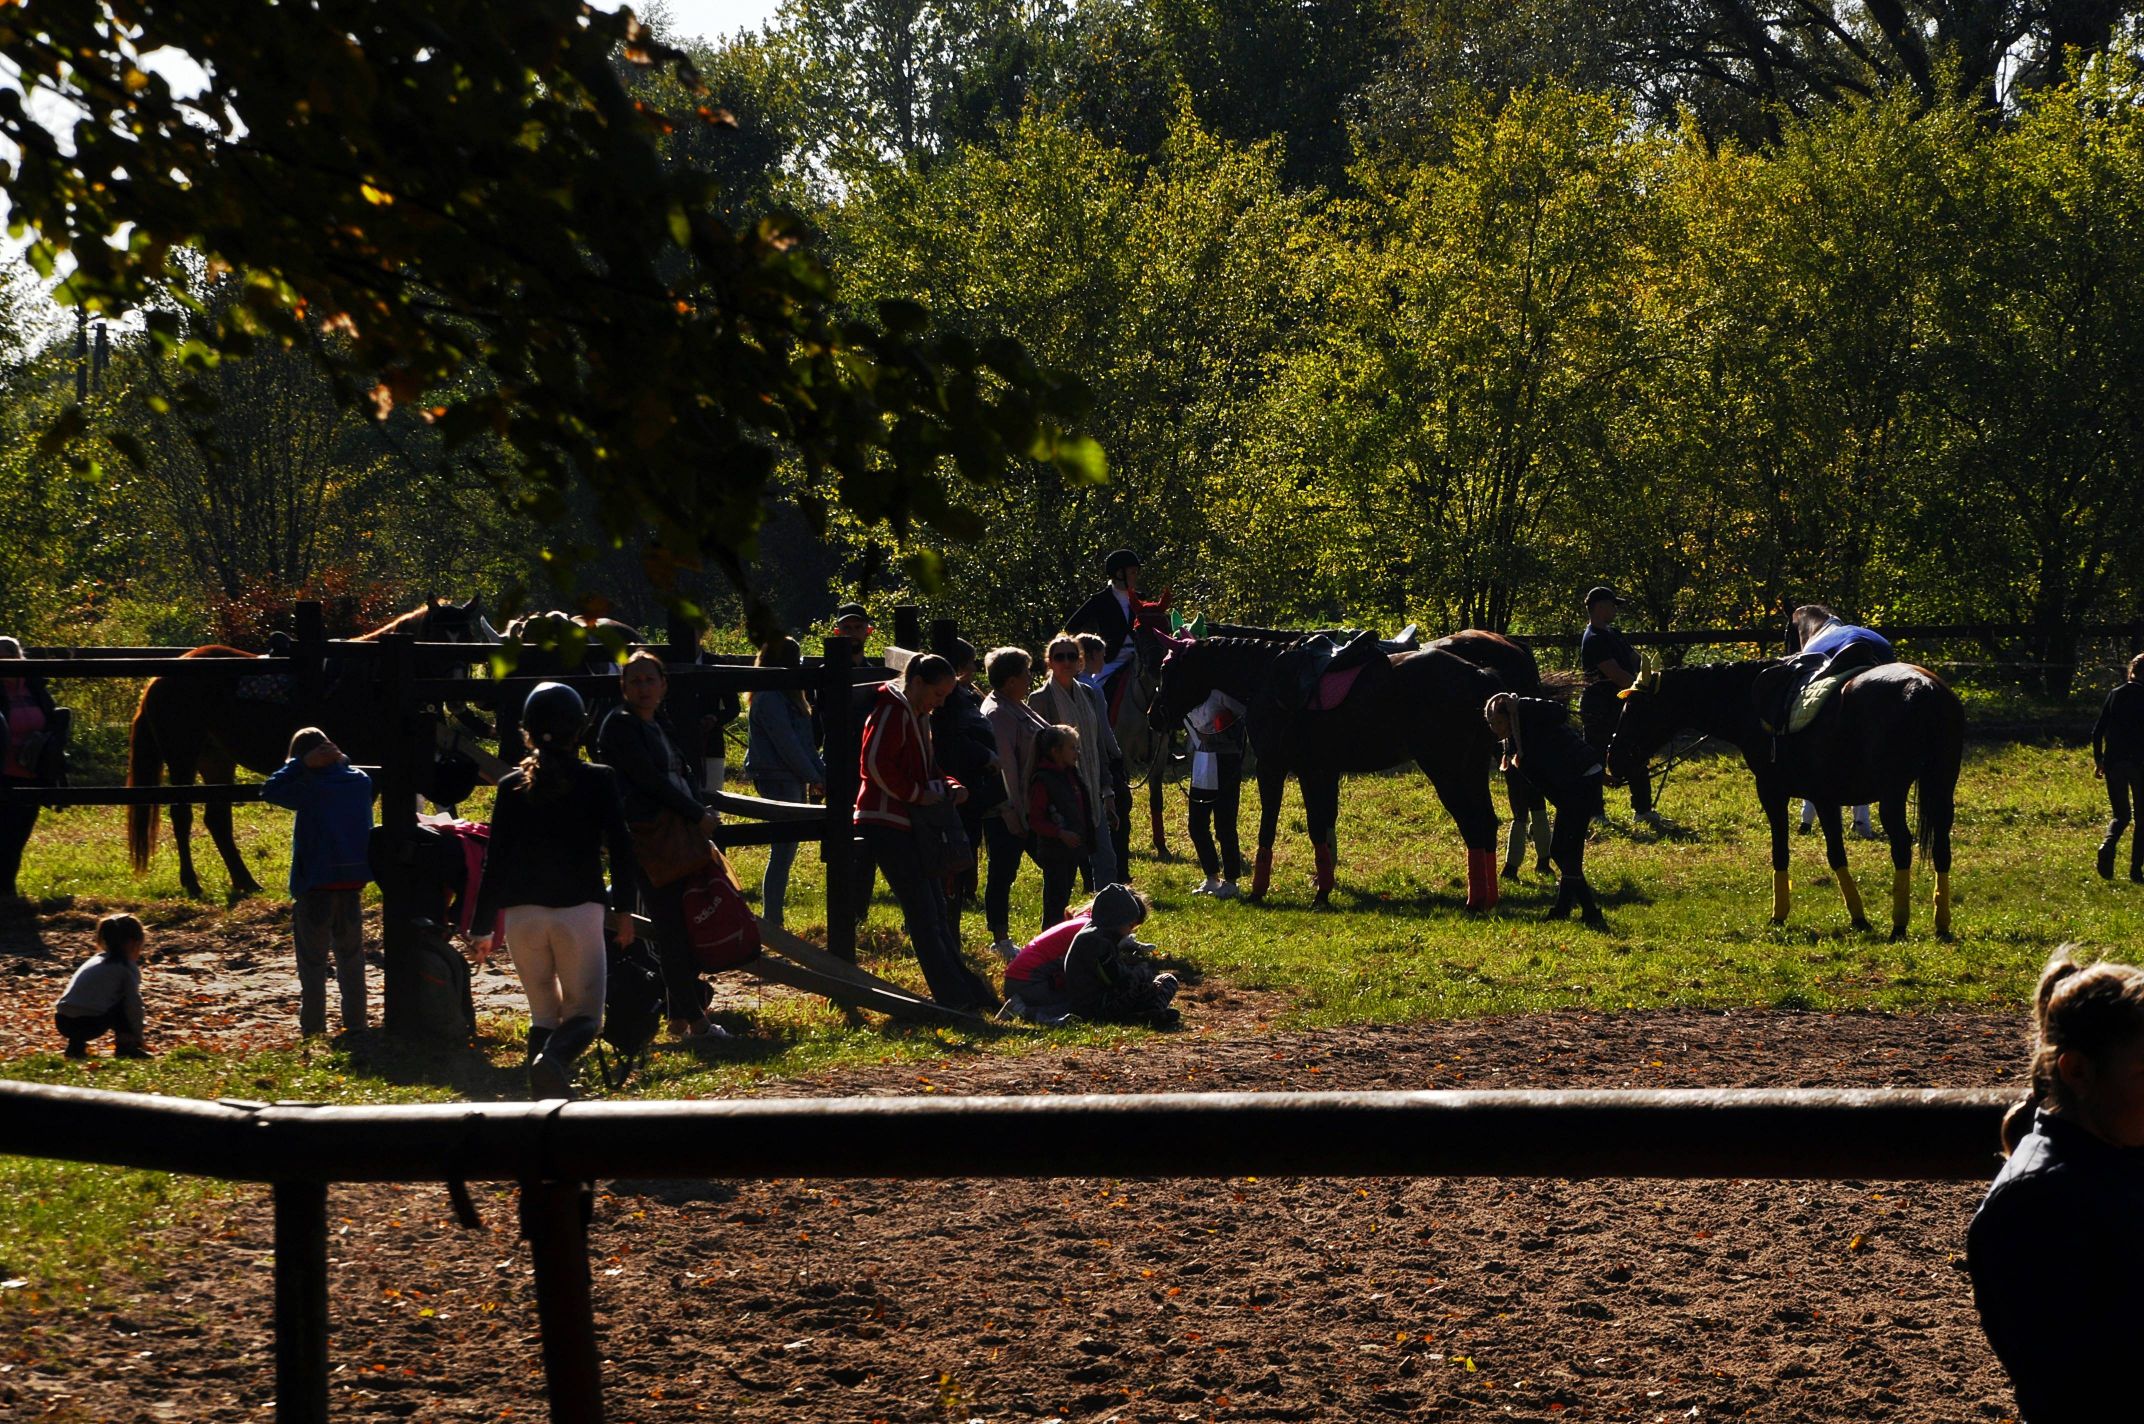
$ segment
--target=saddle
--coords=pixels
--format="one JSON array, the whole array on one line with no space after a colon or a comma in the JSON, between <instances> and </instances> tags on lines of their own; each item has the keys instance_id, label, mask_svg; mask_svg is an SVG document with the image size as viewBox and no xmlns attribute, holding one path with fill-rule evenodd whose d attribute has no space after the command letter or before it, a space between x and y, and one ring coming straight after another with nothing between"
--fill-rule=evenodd
<instances>
[{"instance_id":1,"label":"saddle","mask_svg":"<svg viewBox=\"0 0 2144 1424\"><path fill-rule=\"evenodd\" d=\"M1830 655L1798 654L1785 658L1759 675L1752 692L1762 728L1775 737L1806 731L1843 687L1860 673L1885 661L1878 649L1860 642L1846 644Z\"/></svg>"},{"instance_id":2,"label":"saddle","mask_svg":"<svg viewBox=\"0 0 2144 1424\"><path fill-rule=\"evenodd\" d=\"M1342 647L1323 634L1313 636L1277 658L1270 683L1279 711L1290 716L1301 711L1334 709L1344 701L1364 668L1387 657L1384 649L1374 632L1359 632Z\"/></svg>"}]
</instances>

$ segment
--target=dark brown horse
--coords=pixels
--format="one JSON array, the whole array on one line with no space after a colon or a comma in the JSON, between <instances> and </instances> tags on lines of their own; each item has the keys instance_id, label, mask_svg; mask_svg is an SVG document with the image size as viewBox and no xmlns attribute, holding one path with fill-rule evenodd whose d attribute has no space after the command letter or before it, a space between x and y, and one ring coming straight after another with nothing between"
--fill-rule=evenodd
<instances>
[{"instance_id":1,"label":"dark brown horse","mask_svg":"<svg viewBox=\"0 0 2144 1424\"><path fill-rule=\"evenodd\" d=\"M265 774L284 764L291 736L304 725L321 725L356 763L376 763L387 750L386 735L398 721L379 696L372 660L352 657L337 661L331 647L319 695L308 704L287 684L266 676L250 688L242 677L152 678L144 689L131 727L127 786L229 784L240 766ZM412 634L423 642L490 642L476 599L464 604L434 601L352 641L369 642L392 633ZM204 806L203 820L228 873L232 901L261 888L244 863L234 841L229 805ZM128 828L130 858L136 874L145 872L155 846L158 807L130 806ZM189 897L203 893L191 853L192 806L176 804L169 807L182 884ZM222 644L192 649L185 657L246 657L245 651Z\"/></svg>"},{"instance_id":2,"label":"dark brown horse","mask_svg":"<svg viewBox=\"0 0 2144 1424\"><path fill-rule=\"evenodd\" d=\"M1499 676L1503 690L1531 698L1543 695L1538 662L1531 650L1495 632L1468 628L1431 642L1426 647L1450 652ZM1529 780L1515 773L1506 773L1505 780L1511 815L1509 843L1501 874L1514 879L1521 868L1529 834L1535 847L1537 870L1547 874L1550 819L1546 802ZM1179 673L1178 688L1166 707L1161 703L1158 684L1155 703L1148 713L1149 724L1157 728L1173 728L1219 684L1209 683L1186 701L1189 685L1188 670ZM1215 638L1270 644L1276 653L1318 633L1271 629L1242 625L1214 624ZM1158 795L1153 813L1156 854L1166 857ZM1247 705L1256 689L1255 685L1223 688ZM1323 636L1345 641L1346 633L1324 632ZM1150 783L1159 786L1158 774Z\"/></svg>"},{"instance_id":3,"label":"dark brown horse","mask_svg":"<svg viewBox=\"0 0 2144 1424\"><path fill-rule=\"evenodd\" d=\"M1951 843L1956 784L1962 761L1964 723L1960 700L1935 674L1911 664L1891 663L1857 673L1803 731L1776 738L1762 726L1756 692L1759 676L1778 664L1762 660L1647 672L1625 693L1617 729L1608 751L1608 771L1617 780L1646 774L1646 760L1679 731L1689 727L1738 746L1753 775L1771 833L1774 892L1773 923L1785 923L1789 907L1788 810L1791 797L1804 797L1818 808L1829 858L1855 929L1869 929L1859 891L1848 867L1841 821L1842 805L1877 804L1893 859L1892 936L1903 938L1909 921L1913 837L1905 814L1908 791L1918 789L1919 838L1935 869L1934 922L1938 936L1949 936Z\"/></svg>"},{"instance_id":4,"label":"dark brown horse","mask_svg":"<svg viewBox=\"0 0 2144 1424\"><path fill-rule=\"evenodd\" d=\"M1257 768L1261 807L1259 844L1250 899L1261 898L1269 886L1278 818L1289 774L1298 779L1314 848L1316 904L1327 905L1334 884L1339 783L1342 774L1382 771L1409 760L1419 765L1460 828L1468 849L1468 907L1487 908L1497 900L1494 855L1497 819L1487 786L1493 746L1480 711L1489 696L1504 689L1498 677L1447 651L1431 650L1383 656L1365 666L1346 700L1330 710L1295 710L1275 689L1290 681L1287 659L1301 655L1301 648L1264 639L1207 638L1170 654L1153 707L1156 725L1173 725L1217 688L1247 704L1246 728Z\"/></svg>"}]
</instances>

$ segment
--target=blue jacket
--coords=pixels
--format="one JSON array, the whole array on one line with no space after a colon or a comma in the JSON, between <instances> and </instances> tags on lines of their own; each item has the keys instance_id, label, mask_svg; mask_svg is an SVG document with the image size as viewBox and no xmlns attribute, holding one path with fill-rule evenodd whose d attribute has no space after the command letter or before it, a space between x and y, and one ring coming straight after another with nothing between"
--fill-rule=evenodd
<instances>
[{"instance_id":1,"label":"blue jacket","mask_svg":"<svg viewBox=\"0 0 2144 1424\"><path fill-rule=\"evenodd\" d=\"M1835 621L1822 629L1804 645L1802 652L1828 657L1848 645L1858 643L1869 645L1881 652L1883 661L1891 661L1895 655L1893 648L1881 635L1867 628Z\"/></svg>"},{"instance_id":2,"label":"blue jacket","mask_svg":"<svg viewBox=\"0 0 2144 1424\"><path fill-rule=\"evenodd\" d=\"M367 851L372 825L373 786L367 774L346 764L312 770L294 758L270 776L262 788L262 799L295 812L289 890L294 897L320 885L361 884L371 881Z\"/></svg>"},{"instance_id":3,"label":"blue jacket","mask_svg":"<svg viewBox=\"0 0 2144 1424\"><path fill-rule=\"evenodd\" d=\"M785 692L769 691L753 694L748 715L749 734L745 770L755 777L785 778L808 784L825 785L826 771L814 747L810 713Z\"/></svg>"}]
</instances>

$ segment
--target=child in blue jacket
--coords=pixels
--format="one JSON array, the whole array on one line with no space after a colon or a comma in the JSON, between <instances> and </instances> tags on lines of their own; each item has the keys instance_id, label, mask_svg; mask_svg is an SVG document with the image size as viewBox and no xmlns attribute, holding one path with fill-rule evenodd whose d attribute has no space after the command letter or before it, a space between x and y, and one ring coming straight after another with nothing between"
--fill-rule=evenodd
<instances>
[{"instance_id":1,"label":"child in blue jacket","mask_svg":"<svg viewBox=\"0 0 2144 1424\"><path fill-rule=\"evenodd\" d=\"M264 801L295 811L289 887L294 900L294 936L299 977L301 1034L312 1036L326 1033L326 982L331 956L340 993L341 1021L345 1032L362 1031L367 1025L361 894L371 877L366 851L373 826L371 781L320 728L307 727L293 735L287 763L271 775L261 790Z\"/></svg>"}]
</instances>

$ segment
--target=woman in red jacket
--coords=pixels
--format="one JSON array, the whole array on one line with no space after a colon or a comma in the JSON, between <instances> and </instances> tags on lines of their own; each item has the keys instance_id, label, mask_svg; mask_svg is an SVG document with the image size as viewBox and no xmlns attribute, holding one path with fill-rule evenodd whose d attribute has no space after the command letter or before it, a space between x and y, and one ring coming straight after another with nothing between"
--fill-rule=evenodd
<instances>
[{"instance_id":1,"label":"woman in red jacket","mask_svg":"<svg viewBox=\"0 0 2144 1424\"><path fill-rule=\"evenodd\" d=\"M854 822L902 909L907 930L934 1001L951 1008L993 1011L999 1003L988 985L966 966L950 924L941 880L923 870L909 813L911 806L936 804L950 796L957 804L967 794L957 780L940 772L931 742L930 716L954 688L955 673L945 658L928 653L911 659L898 683L888 682L878 691L863 729Z\"/></svg>"}]
</instances>

